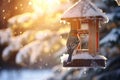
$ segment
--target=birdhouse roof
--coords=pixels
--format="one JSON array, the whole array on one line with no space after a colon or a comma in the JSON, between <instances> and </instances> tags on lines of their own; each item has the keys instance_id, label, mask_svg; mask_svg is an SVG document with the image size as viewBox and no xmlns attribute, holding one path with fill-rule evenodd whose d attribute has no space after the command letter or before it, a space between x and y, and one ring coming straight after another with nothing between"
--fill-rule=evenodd
<instances>
[{"instance_id":1,"label":"birdhouse roof","mask_svg":"<svg viewBox=\"0 0 120 80\"><path fill-rule=\"evenodd\" d=\"M100 17L105 21L107 21L108 20L106 15L98 8L92 3L91 4L90 0L79 0L79 1L72 6L72 7L67 10L66 11L62 16L61 19L64 19L75 18L73 19L77 18L90 17Z\"/></svg>"}]
</instances>

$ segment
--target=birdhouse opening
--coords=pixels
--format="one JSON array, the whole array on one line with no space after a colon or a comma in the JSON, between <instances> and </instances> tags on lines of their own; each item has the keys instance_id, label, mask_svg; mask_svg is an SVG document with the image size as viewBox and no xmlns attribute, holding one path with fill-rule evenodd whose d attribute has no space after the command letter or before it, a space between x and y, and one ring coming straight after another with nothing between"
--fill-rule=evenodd
<instances>
[{"instance_id":1,"label":"birdhouse opening","mask_svg":"<svg viewBox=\"0 0 120 80\"><path fill-rule=\"evenodd\" d=\"M78 52L88 52L88 34L80 34L82 35L78 35L79 39L79 43L77 49Z\"/></svg>"},{"instance_id":2,"label":"birdhouse opening","mask_svg":"<svg viewBox=\"0 0 120 80\"><path fill-rule=\"evenodd\" d=\"M82 22L80 28L82 30L88 30L88 23L86 22Z\"/></svg>"},{"instance_id":3,"label":"birdhouse opening","mask_svg":"<svg viewBox=\"0 0 120 80\"><path fill-rule=\"evenodd\" d=\"M88 52L89 48L88 43L89 33L88 32L89 28L89 24L86 22L80 22L79 28L78 29L77 36L79 40L79 43L77 49L78 52Z\"/></svg>"}]
</instances>

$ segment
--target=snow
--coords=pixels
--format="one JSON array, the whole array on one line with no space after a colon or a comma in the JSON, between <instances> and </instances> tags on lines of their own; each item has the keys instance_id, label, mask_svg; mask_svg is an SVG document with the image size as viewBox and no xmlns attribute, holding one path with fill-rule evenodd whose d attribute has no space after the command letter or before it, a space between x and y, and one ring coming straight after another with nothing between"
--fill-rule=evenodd
<instances>
[{"instance_id":1,"label":"snow","mask_svg":"<svg viewBox=\"0 0 120 80\"><path fill-rule=\"evenodd\" d=\"M86 52L87 53L83 53L77 54L72 56L72 59L93 59L93 57L89 54Z\"/></svg>"},{"instance_id":2,"label":"snow","mask_svg":"<svg viewBox=\"0 0 120 80\"><path fill-rule=\"evenodd\" d=\"M113 28L115 29L111 29L113 30L101 40L100 39L100 44L102 44L106 43L110 41L112 41L116 42L117 39L120 34L120 29L118 28ZM118 35L116 35L117 32Z\"/></svg>"},{"instance_id":3,"label":"snow","mask_svg":"<svg viewBox=\"0 0 120 80\"><path fill-rule=\"evenodd\" d=\"M20 39L16 38L12 38L12 40L11 40L9 45L3 50L2 56L3 60L5 60L9 58L12 53L13 52L19 50L22 46L20 43Z\"/></svg>"},{"instance_id":4,"label":"snow","mask_svg":"<svg viewBox=\"0 0 120 80\"><path fill-rule=\"evenodd\" d=\"M48 80L46 79L50 77L53 76L53 71L52 71L48 69L44 70L45 69L41 70L31 70L27 69L29 70L25 69L20 69L22 70L12 70L6 71L8 70L2 70L0 73L0 80Z\"/></svg>"},{"instance_id":5,"label":"snow","mask_svg":"<svg viewBox=\"0 0 120 80\"><path fill-rule=\"evenodd\" d=\"M63 47L53 55L56 57L58 57L62 55L62 54L66 52L67 48L65 47Z\"/></svg>"},{"instance_id":6,"label":"snow","mask_svg":"<svg viewBox=\"0 0 120 80\"><path fill-rule=\"evenodd\" d=\"M11 29L7 28L9 29L1 30L0 31L0 44L4 44L9 42L11 38L12 34L12 33Z\"/></svg>"},{"instance_id":7,"label":"snow","mask_svg":"<svg viewBox=\"0 0 120 80\"><path fill-rule=\"evenodd\" d=\"M72 59L102 59L106 60L106 58L104 56L100 55L93 56L91 55L87 52L82 52L84 53L78 53L72 56Z\"/></svg>"},{"instance_id":8,"label":"snow","mask_svg":"<svg viewBox=\"0 0 120 80\"><path fill-rule=\"evenodd\" d=\"M58 40L61 46L61 41L59 35L60 34L52 34L54 33L49 30L44 30L46 31L39 31L34 34L35 40L28 44L27 44L21 48L17 54L16 59L16 63L19 64L24 64L25 63L26 65L26 61L27 59L28 64L32 64L36 62L38 58L42 56L40 56L41 54L42 53L50 53L52 51L51 48L51 47L59 45L58 44ZM57 50L59 53L61 49L58 49L60 50ZM37 34L37 39L36 37Z\"/></svg>"},{"instance_id":9,"label":"snow","mask_svg":"<svg viewBox=\"0 0 120 80\"><path fill-rule=\"evenodd\" d=\"M10 53L12 50L13 49L12 46L9 46L3 50L2 57L4 61L8 60L11 54Z\"/></svg>"},{"instance_id":10,"label":"snow","mask_svg":"<svg viewBox=\"0 0 120 80\"><path fill-rule=\"evenodd\" d=\"M61 61L61 63L62 63L67 60L69 55L67 54L62 54L64 55L60 57Z\"/></svg>"},{"instance_id":11,"label":"snow","mask_svg":"<svg viewBox=\"0 0 120 80\"><path fill-rule=\"evenodd\" d=\"M93 58L96 59L102 59L107 60L107 58L101 55L97 55Z\"/></svg>"},{"instance_id":12,"label":"snow","mask_svg":"<svg viewBox=\"0 0 120 80\"><path fill-rule=\"evenodd\" d=\"M42 40L46 38L47 37L49 37L53 35L51 31L47 29L45 30L44 30L36 32L35 37L35 39L40 40Z\"/></svg>"},{"instance_id":13,"label":"snow","mask_svg":"<svg viewBox=\"0 0 120 80\"><path fill-rule=\"evenodd\" d=\"M12 52L17 51L21 48L22 48L24 44L25 46L26 42L27 44L28 38L32 32L31 31L27 31L22 34L22 35L14 37L12 37L11 36L10 41L8 37L9 42L9 45L3 50L2 55L3 60L8 60L10 56L10 55L14 54ZM2 38L3 38L3 37L2 36Z\"/></svg>"},{"instance_id":14,"label":"snow","mask_svg":"<svg viewBox=\"0 0 120 80\"><path fill-rule=\"evenodd\" d=\"M42 53L47 52L45 53L49 53L51 48L51 46L52 48L54 44L55 45L58 40L59 42L59 36L57 35L52 35L46 32L46 34L44 33L46 35L42 35L43 33L38 35L37 40L35 40L28 44L22 47L17 54L16 59L16 63L19 64L24 63L24 59L27 58L30 63L31 64L35 63L37 59L38 59L41 54ZM49 41L46 39L50 38ZM53 37L51 39L51 36L55 36Z\"/></svg>"},{"instance_id":15,"label":"snow","mask_svg":"<svg viewBox=\"0 0 120 80\"><path fill-rule=\"evenodd\" d=\"M24 47L20 49L16 56L16 63L19 64L24 63L24 59L28 59L26 58L30 57L30 63L34 63L35 59L39 56L41 51L43 48L41 47L43 47L40 42L41 41L34 41L30 43L29 44L24 46Z\"/></svg>"},{"instance_id":16,"label":"snow","mask_svg":"<svg viewBox=\"0 0 120 80\"><path fill-rule=\"evenodd\" d=\"M115 46L111 47L109 45L105 44L105 45L101 47L101 54L107 57L107 58L111 58L116 55L120 55L119 54L120 51L119 48Z\"/></svg>"},{"instance_id":17,"label":"snow","mask_svg":"<svg viewBox=\"0 0 120 80\"><path fill-rule=\"evenodd\" d=\"M74 18L79 17L77 18L84 17L89 17L94 16L92 17L99 16L103 17L103 18L105 22L109 22L108 21L107 15L106 17L105 14L101 12L99 8L98 8L88 0L81 0L79 1L70 8L63 14L61 18L65 19L66 18Z\"/></svg>"},{"instance_id":18,"label":"snow","mask_svg":"<svg viewBox=\"0 0 120 80\"><path fill-rule=\"evenodd\" d=\"M25 14L21 14L13 17L8 20L8 23L12 24L19 23L24 23L32 19L34 19L33 16L33 14L31 13L23 13ZM17 8L17 7L16 6L16 8Z\"/></svg>"},{"instance_id":19,"label":"snow","mask_svg":"<svg viewBox=\"0 0 120 80\"><path fill-rule=\"evenodd\" d=\"M101 46L100 50L101 54L107 57L108 58L110 58L114 56L114 55L118 55L120 51L119 52L119 48L116 47L114 43L119 43L120 41L118 38L119 38L120 34L120 28L115 28L111 30L105 37L100 40L100 44ZM113 43L112 44L112 42L113 42Z\"/></svg>"},{"instance_id":20,"label":"snow","mask_svg":"<svg viewBox=\"0 0 120 80\"><path fill-rule=\"evenodd\" d=\"M109 19L109 20L113 20L115 13L108 13L106 14Z\"/></svg>"},{"instance_id":21,"label":"snow","mask_svg":"<svg viewBox=\"0 0 120 80\"><path fill-rule=\"evenodd\" d=\"M107 58L101 55L91 56L93 55L91 55L87 52L82 52L84 53L79 53L75 54L72 56L72 60L77 59L100 59L107 60ZM61 56L61 62L64 63L62 62L67 60L69 55L67 54L63 54L63 56Z\"/></svg>"}]
</instances>

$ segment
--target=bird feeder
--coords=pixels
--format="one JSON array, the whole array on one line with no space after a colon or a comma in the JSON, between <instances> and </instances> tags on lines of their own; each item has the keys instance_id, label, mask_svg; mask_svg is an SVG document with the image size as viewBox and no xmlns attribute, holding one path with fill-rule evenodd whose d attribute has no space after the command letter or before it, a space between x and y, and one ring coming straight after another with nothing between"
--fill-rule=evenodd
<instances>
[{"instance_id":1,"label":"bird feeder","mask_svg":"<svg viewBox=\"0 0 120 80\"><path fill-rule=\"evenodd\" d=\"M74 36L77 37L79 41L79 42L76 49L74 51L72 55L72 59L71 62L67 62L67 60L64 61L63 64L64 67L94 67L92 66L97 67L95 66L105 67L106 58L103 56L98 54L100 53L99 48L99 29L100 23L105 22L107 22L107 18L105 14L98 8L92 3L91 4L90 0L80 0L76 3L70 8L62 15L61 20L65 20L65 21L70 23L71 27L71 32L74 31L76 31L77 35Z\"/></svg>"}]
</instances>

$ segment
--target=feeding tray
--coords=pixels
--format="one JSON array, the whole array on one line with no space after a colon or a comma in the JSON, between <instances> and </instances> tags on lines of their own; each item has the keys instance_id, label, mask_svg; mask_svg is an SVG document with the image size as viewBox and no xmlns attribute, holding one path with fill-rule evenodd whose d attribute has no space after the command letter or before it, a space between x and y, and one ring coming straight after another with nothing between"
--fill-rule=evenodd
<instances>
[{"instance_id":1,"label":"feeding tray","mask_svg":"<svg viewBox=\"0 0 120 80\"><path fill-rule=\"evenodd\" d=\"M105 60L101 59L75 59L70 62L64 61L63 64L64 67L105 67Z\"/></svg>"},{"instance_id":2,"label":"feeding tray","mask_svg":"<svg viewBox=\"0 0 120 80\"><path fill-rule=\"evenodd\" d=\"M105 67L106 62L106 58L104 56L98 55L94 57L93 57L90 55L85 53L83 54L79 54L75 56L79 57L77 59L74 55L72 61L71 62L67 62L66 60L63 62L63 66L66 67ZM84 56L84 57L83 58L83 56Z\"/></svg>"}]
</instances>

